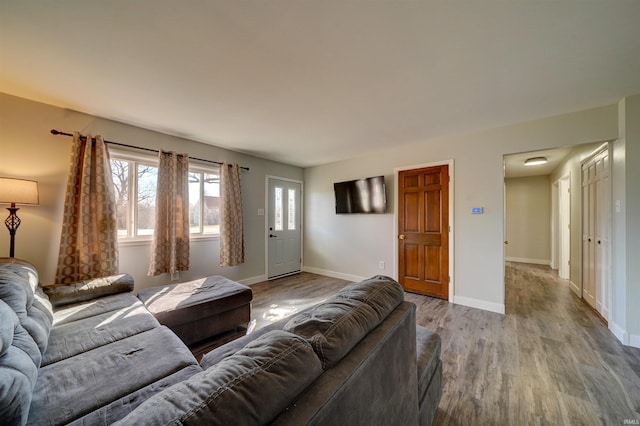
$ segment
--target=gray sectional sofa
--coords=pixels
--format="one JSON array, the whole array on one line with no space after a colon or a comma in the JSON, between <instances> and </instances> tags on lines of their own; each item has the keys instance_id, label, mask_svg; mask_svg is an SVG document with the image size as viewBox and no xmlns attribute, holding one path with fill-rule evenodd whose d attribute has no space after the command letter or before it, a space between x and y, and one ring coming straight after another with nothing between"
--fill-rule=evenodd
<instances>
[{"instance_id":1,"label":"gray sectional sofa","mask_svg":"<svg viewBox=\"0 0 640 426\"><path fill-rule=\"evenodd\" d=\"M137 425L142 424L266 424L289 425L315 424L392 425L430 424L440 398L441 386L440 340L437 335L415 325L415 305L404 301L403 289L389 277L375 277L347 287L328 300L296 315L222 346L205 355L199 364L186 346L173 332L161 325L132 293L133 281L127 274L43 290L38 284L37 270L27 262L5 258L0 260L0 423L49 425L66 424L88 425L105 424Z\"/></svg>"}]
</instances>

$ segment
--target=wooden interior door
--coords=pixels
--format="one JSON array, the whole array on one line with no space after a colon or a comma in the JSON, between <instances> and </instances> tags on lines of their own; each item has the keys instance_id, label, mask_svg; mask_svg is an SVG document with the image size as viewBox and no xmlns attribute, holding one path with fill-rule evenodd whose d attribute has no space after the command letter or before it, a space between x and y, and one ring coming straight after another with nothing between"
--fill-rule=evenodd
<instances>
[{"instance_id":1,"label":"wooden interior door","mask_svg":"<svg viewBox=\"0 0 640 426\"><path fill-rule=\"evenodd\" d=\"M399 281L406 291L440 298L448 300L449 288L449 178L447 165L398 172L398 231Z\"/></svg>"}]
</instances>

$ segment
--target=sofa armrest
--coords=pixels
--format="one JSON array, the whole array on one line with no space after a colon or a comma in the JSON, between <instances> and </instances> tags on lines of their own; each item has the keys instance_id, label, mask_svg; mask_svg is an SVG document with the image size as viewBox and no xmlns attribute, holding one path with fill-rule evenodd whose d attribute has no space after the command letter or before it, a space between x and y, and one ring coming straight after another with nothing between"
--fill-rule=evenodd
<instances>
[{"instance_id":1,"label":"sofa armrest","mask_svg":"<svg viewBox=\"0 0 640 426\"><path fill-rule=\"evenodd\" d=\"M49 286L43 287L45 294L49 297L51 304L55 307L86 301L96 298L120 293L133 291L134 285L133 277L126 273L121 274L91 279L85 280L70 284Z\"/></svg>"}]
</instances>

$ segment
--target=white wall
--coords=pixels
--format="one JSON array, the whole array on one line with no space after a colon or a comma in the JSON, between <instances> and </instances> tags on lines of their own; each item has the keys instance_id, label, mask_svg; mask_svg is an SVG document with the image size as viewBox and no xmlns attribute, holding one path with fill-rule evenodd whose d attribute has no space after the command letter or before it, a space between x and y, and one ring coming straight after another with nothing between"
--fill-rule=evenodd
<instances>
[{"instance_id":1,"label":"white wall","mask_svg":"<svg viewBox=\"0 0 640 426\"><path fill-rule=\"evenodd\" d=\"M549 183L549 175L541 176L522 177L505 179L506 231L505 239L509 242L505 249L506 260L549 265L551 253L550 244L551 187Z\"/></svg>"},{"instance_id":2,"label":"white wall","mask_svg":"<svg viewBox=\"0 0 640 426\"><path fill-rule=\"evenodd\" d=\"M640 95L625 98L625 131L625 151L626 165L625 174L626 186L625 197L622 202L626 204L626 226L627 236L626 243L627 247L626 270L627 296L626 300L627 320L627 328L630 335L630 345L640 348L640 234Z\"/></svg>"},{"instance_id":3,"label":"white wall","mask_svg":"<svg viewBox=\"0 0 640 426\"><path fill-rule=\"evenodd\" d=\"M37 267L43 284L50 284L54 281L61 227L62 210L72 139L68 137L51 135L49 131L54 128L67 132L77 130L82 133L99 134L108 140L144 147L187 152L190 156L214 160L236 162L251 169L242 173L243 204L246 263L237 267L219 268L219 240L193 241L191 249L191 271L180 273L180 281L216 274L250 282L265 279L265 242L264 217L257 215L257 209L265 207L265 175L272 175L301 180L303 176L303 169L164 134L3 94L0 95L0 176L17 177L38 180L41 204L36 207L22 207L18 213L23 222L16 235L16 257L29 261ZM169 283L167 273L157 277L146 277L149 259L150 244L120 246L120 271L132 273L136 281L136 289ZM0 231L0 256L8 256L9 237Z\"/></svg>"},{"instance_id":4,"label":"white wall","mask_svg":"<svg viewBox=\"0 0 640 426\"><path fill-rule=\"evenodd\" d=\"M305 268L330 274L342 274L363 277L382 272L396 277L396 271L388 267L396 260L393 210L386 215L370 216L343 216L334 214L333 182L353 178L380 175L386 175L388 204L392 206L395 195L393 189L393 169L400 167L453 160L454 214L453 228L454 260L454 273L452 280L455 302L504 313L503 182L503 155L508 154L615 139L617 135L617 105L609 105L602 107L525 123L463 135L433 139L393 148L363 157L305 169ZM484 207L484 215L472 215L470 207ZM381 271L377 269L379 260L384 260L388 269Z\"/></svg>"},{"instance_id":5,"label":"white wall","mask_svg":"<svg viewBox=\"0 0 640 426\"><path fill-rule=\"evenodd\" d=\"M622 342L640 348L640 279L640 264L638 254L640 250L640 170L640 94L622 99L619 104L619 139L614 145L612 193L613 211L613 274L612 317L609 324L610 328ZM620 204L620 209L615 208L618 200Z\"/></svg>"}]
</instances>

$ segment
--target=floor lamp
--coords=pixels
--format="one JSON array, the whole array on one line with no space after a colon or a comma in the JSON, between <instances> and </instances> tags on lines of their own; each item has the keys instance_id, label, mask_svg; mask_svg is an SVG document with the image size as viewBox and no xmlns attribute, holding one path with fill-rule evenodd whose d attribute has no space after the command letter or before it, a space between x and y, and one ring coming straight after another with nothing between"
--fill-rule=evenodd
<instances>
[{"instance_id":1,"label":"floor lamp","mask_svg":"<svg viewBox=\"0 0 640 426\"><path fill-rule=\"evenodd\" d=\"M0 177L0 204L10 204L9 210L9 216L5 219L5 224L9 231L10 235L10 257L14 258L15 246L15 234L21 222L16 213L19 209L15 204L36 205L39 203L38 194L38 186L36 181L10 178Z\"/></svg>"}]
</instances>

